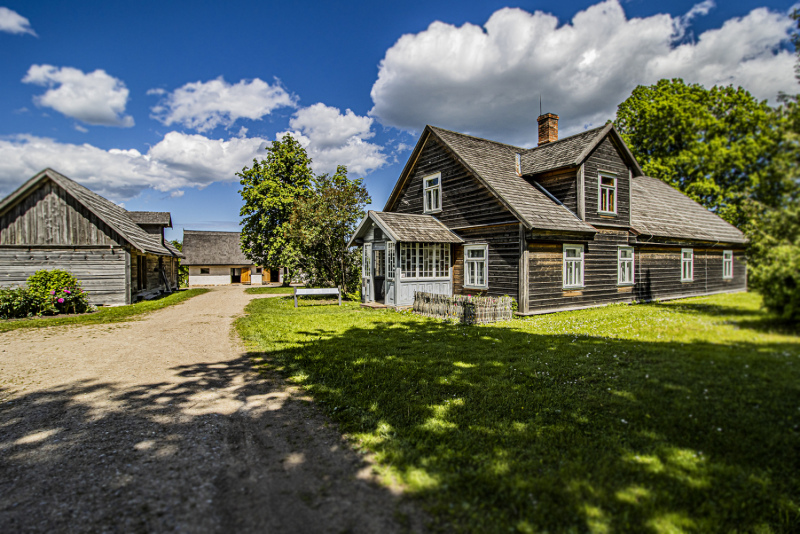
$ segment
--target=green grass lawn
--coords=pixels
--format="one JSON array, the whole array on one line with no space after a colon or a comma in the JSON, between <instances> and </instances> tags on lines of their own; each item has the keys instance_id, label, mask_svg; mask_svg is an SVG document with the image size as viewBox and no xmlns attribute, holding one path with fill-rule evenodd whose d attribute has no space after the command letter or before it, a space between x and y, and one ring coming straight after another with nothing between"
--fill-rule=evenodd
<instances>
[{"instance_id":1,"label":"green grass lawn","mask_svg":"<svg viewBox=\"0 0 800 534\"><path fill-rule=\"evenodd\" d=\"M245 290L246 293L251 294L293 294L294 290L294 287L273 287L261 286L259 287L250 287Z\"/></svg>"},{"instance_id":2,"label":"green grass lawn","mask_svg":"<svg viewBox=\"0 0 800 534\"><path fill-rule=\"evenodd\" d=\"M194 288L173 293L155 300L145 301L126 306L100 308L97 312L79 315L57 316L26 319L0 321L0 332L8 331L23 328L37 328L70 325L81 325L115 323L137 319L144 314L177 304L195 296L208 292L207 288Z\"/></svg>"},{"instance_id":3,"label":"green grass lawn","mask_svg":"<svg viewBox=\"0 0 800 534\"><path fill-rule=\"evenodd\" d=\"M494 325L465 327L391 311L346 306L302 306L295 310L290 299L253 300L236 326L256 357L304 386L358 446L374 453L384 475L405 484L442 528L476 532L797 532L800 527L800 337L794 330L771 323L755 294L733 294L633 306L620 305L541 316Z\"/></svg>"}]
</instances>

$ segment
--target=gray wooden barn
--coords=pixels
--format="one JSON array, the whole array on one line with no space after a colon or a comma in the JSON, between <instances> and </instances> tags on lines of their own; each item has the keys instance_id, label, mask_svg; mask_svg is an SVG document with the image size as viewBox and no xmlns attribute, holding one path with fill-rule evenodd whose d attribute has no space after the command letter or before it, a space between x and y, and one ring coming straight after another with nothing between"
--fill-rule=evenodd
<instances>
[{"instance_id":1,"label":"gray wooden barn","mask_svg":"<svg viewBox=\"0 0 800 534\"><path fill-rule=\"evenodd\" d=\"M0 202L0 286L21 286L32 273L42 269L64 269L74 274L90 294L90 301L96 305L124 305L152 295L177 289L178 279L178 259L184 256L164 238L164 228L172 226L170 214L162 212L130 212L52 169L46 169L29 180Z\"/></svg>"}]
</instances>

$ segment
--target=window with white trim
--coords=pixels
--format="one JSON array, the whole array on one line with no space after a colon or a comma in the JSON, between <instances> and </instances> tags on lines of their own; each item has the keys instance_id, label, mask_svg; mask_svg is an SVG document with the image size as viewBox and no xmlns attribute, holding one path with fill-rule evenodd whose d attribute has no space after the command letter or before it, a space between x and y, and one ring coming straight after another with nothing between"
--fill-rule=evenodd
<instances>
[{"instance_id":1,"label":"window with white trim","mask_svg":"<svg viewBox=\"0 0 800 534\"><path fill-rule=\"evenodd\" d=\"M371 247L366 247L366 246L362 248L362 277L371 277Z\"/></svg>"},{"instance_id":2,"label":"window with white trim","mask_svg":"<svg viewBox=\"0 0 800 534\"><path fill-rule=\"evenodd\" d=\"M394 243L387 243L386 258L386 270L388 279L395 279L395 247Z\"/></svg>"},{"instance_id":3,"label":"window with white trim","mask_svg":"<svg viewBox=\"0 0 800 534\"><path fill-rule=\"evenodd\" d=\"M605 214L617 214L617 178L609 174L600 173L598 177L598 212Z\"/></svg>"},{"instance_id":4,"label":"window with white trim","mask_svg":"<svg viewBox=\"0 0 800 534\"><path fill-rule=\"evenodd\" d=\"M689 282L693 281L693 249L681 249L681 282Z\"/></svg>"},{"instance_id":5,"label":"window with white trim","mask_svg":"<svg viewBox=\"0 0 800 534\"><path fill-rule=\"evenodd\" d=\"M437 174L429 176L423 178L424 190L424 212L427 213L441 211L441 173L437 173Z\"/></svg>"},{"instance_id":6,"label":"window with white trim","mask_svg":"<svg viewBox=\"0 0 800 534\"><path fill-rule=\"evenodd\" d=\"M442 278L449 277L450 257L450 245L445 243L401 243L400 248L401 278Z\"/></svg>"},{"instance_id":7,"label":"window with white trim","mask_svg":"<svg viewBox=\"0 0 800 534\"><path fill-rule=\"evenodd\" d=\"M723 250L723 279L733 279L733 250Z\"/></svg>"},{"instance_id":8,"label":"window with white trim","mask_svg":"<svg viewBox=\"0 0 800 534\"><path fill-rule=\"evenodd\" d=\"M487 266L488 250L488 245L465 245L464 250L464 287L473 288L488 288L488 270Z\"/></svg>"},{"instance_id":9,"label":"window with white trim","mask_svg":"<svg viewBox=\"0 0 800 534\"><path fill-rule=\"evenodd\" d=\"M634 249L631 247L618 247L618 285L630 285L634 284Z\"/></svg>"},{"instance_id":10,"label":"window with white trim","mask_svg":"<svg viewBox=\"0 0 800 534\"><path fill-rule=\"evenodd\" d=\"M582 288L584 285L584 249L583 245L571 245L565 244L563 247L563 286L565 289L574 288Z\"/></svg>"}]
</instances>

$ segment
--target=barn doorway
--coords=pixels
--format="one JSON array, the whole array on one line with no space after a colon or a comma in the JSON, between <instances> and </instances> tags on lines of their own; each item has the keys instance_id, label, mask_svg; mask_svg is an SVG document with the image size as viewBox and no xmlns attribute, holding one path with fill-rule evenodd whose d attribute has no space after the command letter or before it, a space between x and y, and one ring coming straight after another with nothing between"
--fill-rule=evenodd
<instances>
[{"instance_id":1,"label":"barn doorway","mask_svg":"<svg viewBox=\"0 0 800 534\"><path fill-rule=\"evenodd\" d=\"M277 269L270 269L269 272L269 282L272 283L276 283L280 282L280 271Z\"/></svg>"},{"instance_id":2,"label":"barn doorway","mask_svg":"<svg viewBox=\"0 0 800 534\"><path fill-rule=\"evenodd\" d=\"M232 268L230 269L231 275L231 283L241 283L241 268Z\"/></svg>"}]
</instances>

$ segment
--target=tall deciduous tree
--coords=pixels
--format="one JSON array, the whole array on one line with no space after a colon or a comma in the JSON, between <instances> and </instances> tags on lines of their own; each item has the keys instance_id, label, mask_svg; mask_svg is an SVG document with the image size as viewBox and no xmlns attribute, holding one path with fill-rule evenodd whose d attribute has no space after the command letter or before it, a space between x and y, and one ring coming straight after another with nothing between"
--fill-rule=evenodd
<instances>
[{"instance_id":1,"label":"tall deciduous tree","mask_svg":"<svg viewBox=\"0 0 800 534\"><path fill-rule=\"evenodd\" d=\"M289 222L296 204L311 193L312 178L311 161L305 150L294 138L287 134L279 141L273 141L272 146L267 149L267 157L259 162L254 158L252 168L245 167L238 175L242 187L240 191L244 204L240 212L243 227L241 240L242 250L246 257L256 264L271 268L287 267L288 273L284 281L289 282L297 271L299 258L295 247L287 240L285 227Z\"/></svg>"},{"instance_id":2,"label":"tall deciduous tree","mask_svg":"<svg viewBox=\"0 0 800 534\"><path fill-rule=\"evenodd\" d=\"M758 101L742 88L718 87L707 89L697 84L687 84L678 79L660 81L655 85L637 87L629 98L619 105L614 124L648 175L659 178L674 186L741 229L752 215L754 205L760 209L777 207L784 201L787 191L792 188L791 180L775 171L773 161L782 150L780 127L781 116L764 101Z\"/></svg>"},{"instance_id":3,"label":"tall deciduous tree","mask_svg":"<svg viewBox=\"0 0 800 534\"><path fill-rule=\"evenodd\" d=\"M365 214L364 208L371 200L362 179L352 179L348 177L346 167L339 165L334 175L324 174L314 178L313 192L296 203L290 224L286 226L285 239L296 248L302 269L311 285L327 287L340 286L345 293L355 291L360 282L360 255L347 247L348 240Z\"/></svg>"}]
</instances>

